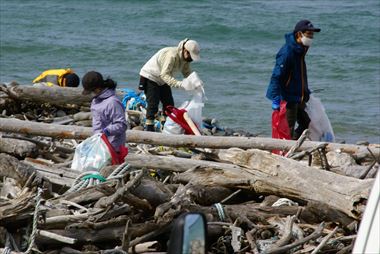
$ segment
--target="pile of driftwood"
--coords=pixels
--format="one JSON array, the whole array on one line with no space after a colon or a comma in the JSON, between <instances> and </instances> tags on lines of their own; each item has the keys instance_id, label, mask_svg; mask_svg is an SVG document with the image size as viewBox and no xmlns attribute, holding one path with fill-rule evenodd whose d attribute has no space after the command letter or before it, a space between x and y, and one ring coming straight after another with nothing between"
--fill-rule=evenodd
<instances>
[{"instance_id":1,"label":"pile of driftwood","mask_svg":"<svg viewBox=\"0 0 380 254\"><path fill-rule=\"evenodd\" d=\"M350 253L375 175L379 167L380 146L376 144L357 145L313 142L305 140L307 133L297 141L277 140L260 137L235 137L168 135L134 130L128 130L127 135L130 151L123 165L105 167L100 171L101 177L88 178L85 172L80 172L70 169L75 147L80 141L92 135L89 105L91 98L81 95L81 89L69 88L40 88L14 85L1 85L0 100L0 185L0 251L7 253L134 253L166 251L173 221L181 214L190 211L203 212L207 219L207 249L209 253ZM273 150L286 151L284 156L273 154Z\"/></svg>"}]
</instances>

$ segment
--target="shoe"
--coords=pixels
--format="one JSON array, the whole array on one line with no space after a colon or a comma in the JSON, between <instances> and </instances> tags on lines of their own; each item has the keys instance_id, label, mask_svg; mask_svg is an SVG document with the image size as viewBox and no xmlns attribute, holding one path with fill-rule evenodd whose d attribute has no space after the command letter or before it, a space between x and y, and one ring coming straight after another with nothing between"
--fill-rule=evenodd
<instances>
[{"instance_id":1,"label":"shoe","mask_svg":"<svg viewBox=\"0 0 380 254\"><path fill-rule=\"evenodd\" d=\"M148 131L155 132L155 128L154 125L146 125L146 131Z\"/></svg>"}]
</instances>

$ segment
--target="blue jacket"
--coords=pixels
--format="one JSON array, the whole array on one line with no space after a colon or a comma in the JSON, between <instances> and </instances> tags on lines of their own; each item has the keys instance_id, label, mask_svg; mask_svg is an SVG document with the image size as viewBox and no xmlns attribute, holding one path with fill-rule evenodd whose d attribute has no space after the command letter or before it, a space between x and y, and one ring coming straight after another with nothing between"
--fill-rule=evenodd
<instances>
[{"instance_id":1,"label":"blue jacket","mask_svg":"<svg viewBox=\"0 0 380 254\"><path fill-rule=\"evenodd\" d=\"M93 98L91 105L92 119L92 126L94 133L106 132L109 141L115 150L115 151L119 151L121 145L125 146L126 140L126 132L127 126L125 116L125 111L123 106L121 102L117 97L114 89L104 89L100 94Z\"/></svg>"},{"instance_id":2,"label":"blue jacket","mask_svg":"<svg viewBox=\"0 0 380 254\"><path fill-rule=\"evenodd\" d=\"M294 103L301 103L309 98L310 91L308 87L306 65L304 59L308 48L301 45L296 42L293 32L292 32L285 35L285 44L279 51L276 56L276 62L267 91L266 97L271 100L279 100L279 99Z\"/></svg>"}]
</instances>

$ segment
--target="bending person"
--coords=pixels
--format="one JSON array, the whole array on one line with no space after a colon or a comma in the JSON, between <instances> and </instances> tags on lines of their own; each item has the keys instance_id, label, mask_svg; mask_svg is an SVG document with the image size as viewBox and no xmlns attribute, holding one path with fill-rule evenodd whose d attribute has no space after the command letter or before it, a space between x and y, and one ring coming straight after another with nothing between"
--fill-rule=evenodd
<instances>
[{"instance_id":1,"label":"bending person","mask_svg":"<svg viewBox=\"0 0 380 254\"><path fill-rule=\"evenodd\" d=\"M83 76L82 80L82 84L84 88L82 94L92 94L93 99L91 104L92 122L92 126L94 133L104 133L110 143L122 162L127 153L127 150L125 146L127 125L125 117L125 111L123 105L116 95L115 89L117 85L116 82L110 79L103 80L103 76L98 72L90 71Z\"/></svg>"},{"instance_id":2,"label":"bending person","mask_svg":"<svg viewBox=\"0 0 380 254\"><path fill-rule=\"evenodd\" d=\"M68 69L50 69L52 70L47 70L42 73L36 78L33 81L34 84L40 84L51 87L53 86L70 87L78 87L80 82L79 76L72 71L74 70Z\"/></svg>"},{"instance_id":3,"label":"bending person","mask_svg":"<svg viewBox=\"0 0 380 254\"><path fill-rule=\"evenodd\" d=\"M154 120L158 111L159 103L162 102L163 106L163 111L165 111L166 107L170 105L174 106L174 102L171 89L173 87L178 88L182 87L182 81L177 80L174 76L180 71L186 79L192 72L190 66L190 62L200 60L200 48L197 42L193 40L186 39L181 41L180 41L177 47L166 47L160 50L154 55L150 59L142 68L140 72L140 78L139 89L145 91L147 103L146 128L147 131L154 131Z\"/></svg>"}]
</instances>

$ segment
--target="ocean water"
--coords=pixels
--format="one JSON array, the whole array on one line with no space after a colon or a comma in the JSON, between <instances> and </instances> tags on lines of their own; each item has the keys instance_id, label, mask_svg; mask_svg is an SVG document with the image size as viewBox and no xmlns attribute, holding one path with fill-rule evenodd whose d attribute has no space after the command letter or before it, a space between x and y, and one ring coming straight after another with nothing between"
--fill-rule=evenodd
<instances>
[{"instance_id":1,"label":"ocean water","mask_svg":"<svg viewBox=\"0 0 380 254\"><path fill-rule=\"evenodd\" d=\"M271 136L271 103L265 96L277 52L284 42L284 34L292 30L296 22L301 19L310 19L314 25L322 29L321 33L317 34L306 58L308 72L309 86L322 101L331 122L338 142L354 143L363 140L380 144L380 0L318 0L314 1L252 0L236 1L194 0L190 1L150 0L84 0L80 1L36 0L0 0L0 82L14 81L28 85L44 69L72 67L81 77L89 70L96 70L116 80L120 87L137 88L139 70L156 51L165 46L176 46L179 41L187 37L197 40L201 47L201 61L191 65L204 82L207 98L203 112L204 116L217 118L221 125L245 130L264 136ZM174 90L174 96L177 107L189 97L184 91Z\"/></svg>"}]
</instances>

